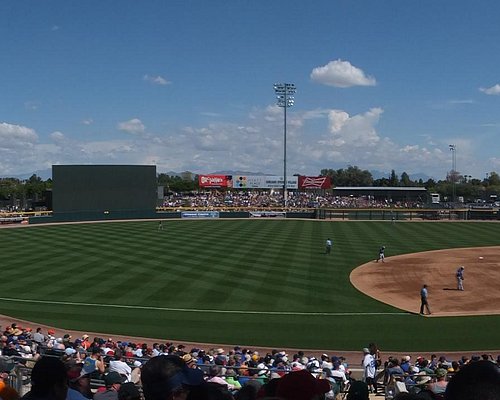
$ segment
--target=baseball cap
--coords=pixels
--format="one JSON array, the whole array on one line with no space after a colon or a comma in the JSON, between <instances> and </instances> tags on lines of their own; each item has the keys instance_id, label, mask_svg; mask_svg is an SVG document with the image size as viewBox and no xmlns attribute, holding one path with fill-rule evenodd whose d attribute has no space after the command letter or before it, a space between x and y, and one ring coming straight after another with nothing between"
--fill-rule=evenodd
<instances>
[{"instance_id":1,"label":"baseball cap","mask_svg":"<svg viewBox=\"0 0 500 400\"><path fill-rule=\"evenodd\" d=\"M305 370L290 372L279 380L277 384L276 396L281 397L287 400L310 400L319 395L326 393L330 391L330 383L324 379L316 379L312 374Z\"/></svg>"},{"instance_id":2,"label":"baseball cap","mask_svg":"<svg viewBox=\"0 0 500 400\"><path fill-rule=\"evenodd\" d=\"M69 356L70 356L76 353L76 350L74 349L75 348L69 347L65 349L65 354Z\"/></svg>"},{"instance_id":3,"label":"baseball cap","mask_svg":"<svg viewBox=\"0 0 500 400\"><path fill-rule=\"evenodd\" d=\"M113 372L110 372L104 376L104 379L106 386L110 386L117 383L121 383L120 384L124 382L124 378L117 372L115 371L111 371Z\"/></svg>"}]
</instances>

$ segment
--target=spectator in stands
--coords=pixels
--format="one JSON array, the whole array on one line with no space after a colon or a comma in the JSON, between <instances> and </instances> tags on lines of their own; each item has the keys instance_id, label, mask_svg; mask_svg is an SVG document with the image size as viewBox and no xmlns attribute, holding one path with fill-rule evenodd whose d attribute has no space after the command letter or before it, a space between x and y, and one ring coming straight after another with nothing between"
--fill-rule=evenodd
<instances>
[{"instance_id":1,"label":"spectator in stands","mask_svg":"<svg viewBox=\"0 0 500 400\"><path fill-rule=\"evenodd\" d=\"M106 387L104 391L98 391L94 396L94 400L118 400L118 392L120 388L122 383L124 383L124 378L117 372L108 372L104 377L105 387Z\"/></svg>"},{"instance_id":2,"label":"spectator in stands","mask_svg":"<svg viewBox=\"0 0 500 400\"><path fill-rule=\"evenodd\" d=\"M68 388L67 379L67 374L66 369L62 361L55 357L45 356L35 363L31 373L31 390L21 398L24 400L65 400L67 395Z\"/></svg>"},{"instance_id":3,"label":"spectator in stands","mask_svg":"<svg viewBox=\"0 0 500 400\"><path fill-rule=\"evenodd\" d=\"M489 400L496 400L500 399L500 371L498 367L489 361L480 360L480 361L470 363L463 367L457 374L452 377L447 386L445 394L446 400L470 400L474 399Z\"/></svg>"},{"instance_id":4,"label":"spectator in stands","mask_svg":"<svg viewBox=\"0 0 500 400\"><path fill-rule=\"evenodd\" d=\"M72 339L72 336L68 333L63 336L63 343L65 347L65 348L72 347L74 346L74 342L70 339Z\"/></svg>"},{"instance_id":5,"label":"spectator in stands","mask_svg":"<svg viewBox=\"0 0 500 400\"><path fill-rule=\"evenodd\" d=\"M432 353L431 358L428 367L433 371L438 368L438 365L439 361L437 357L437 355L433 354Z\"/></svg>"},{"instance_id":6,"label":"spectator in stands","mask_svg":"<svg viewBox=\"0 0 500 400\"><path fill-rule=\"evenodd\" d=\"M446 356L442 355L444 356L440 356L438 360L438 368L443 368L447 370L447 369L451 367L451 362L447 360Z\"/></svg>"},{"instance_id":7,"label":"spectator in stands","mask_svg":"<svg viewBox=\"0 0 500 400\"><path fill-rule=\"evenodd\" d=\"M370 392L376 393L377 389L377 383L375 378L376 374L376 362L374 357L370 352L369 348L364 348L363 351L364 356L362 361L363 367L363 377L364 381L368 386Z\"/></svg>"},{"instance_id":8,"label":"spectator in stands","mask_svg":"<svg viewBox=\"0 0 500 400\"><path fill-rule=\"evenodd\" d=\"M83 369L81 364L76 364L69 367L68 372L67 370L68 384L69 386L67 395L66 400L85 400L92 399L93 395L90 385L90 375L86 374Z\"/></svg>"},{"instance_id":9,"label":"spectator in stands","mask_svg":"<svg viewBox=\"0 0 500 400\"><path fill-rule=\"evenodd\" d=\"M124 377L126 382L131 382L131 374L132 370L130 366L123 360L123 355L122 350L118 348L115 350L114 357L109 363L109 372L116 372L120 374L120 375Z\"/></svg>"},{"instance_id":10,"label":"spectator in stands","mask_svg":"<svg viewBox=\"0 0 500 400\"><path fill-rule=\"evenodd\" d=\"M314 400L323 398L325 393L330 392L330 383L325 379L318 379L313 377L312 374L305 370L289 373L281 378L277 385L276 396L286 400Z\"/></svg>"},{"instance_id":11,"label":"spectator in stands","mask_svg":"<svg viewBox=\"0 0 500 400\"><path fill-rule=\"evenodd\" d=\"M231 384L234 389L234 390L238 390L242 387L240 383L237 378L237 374L234 368L228 368L226 371L225 379L229 386L231 388Z\"/></svg>"},{"instance_id":12,"label":"spectator in stands","mask_svg":"<svg viewBox=\"0 0 500 400\"><path fill-rule=\"evenodd\" d=\"M369 392L368 387L366 383L361 381L353 381L350 386L348 390L347 396L347 400L368 400L369 398Z\"/></svg>"},{"instance_id":13,"label":"spectator in stands","mask_svg":"<svg viewBox=\"0 0 500 400\"><path fill-rule=\"evenodd\" d=\"M262 384L258 381L254 379L251 379L246 382L236 395L236 399L239 400L254 400L256 399L259 392L261 390Z\"/></svg>"},{"instance_id":14,"label":"spectator in stands","mask_svg":"<svg viewBox=\"0 0 500 400\"><path fill-rule=\"evenodd\" d=\"M105 366L101 352L100 348L92 345L91 355L85 358L84 363L84 368L87 373L91 374L91 377L96 378L100 378L105 371Z\"/></svg>"},{"instance_id":15,"label":"spectator in stands","mask_svg":"<svg viewBox=\"0 0 500 400\"><path fill-rule=\"evenodd\" d=\"M182 400L186 399L192 387L200 385L204 382L203 377L203 371L189 368L180 357L171 355L162 355L148 360L142 368L141 377L145 400L170 400L177 399Z\"/></svg>"},{"instance_id":16,"label":"spectator in stands","mask_svg":"<svg viewBox=\"0 0 500 400\"><path fill-rule=\"evenodd\" d=\"M347 385L349 381L345 372L341 370L341 365L343 365L339 362L334 362L333 365L333 370L331 371L331 375L334 379L338 379L342 380L343 385Z\"/></svg>"},{"instance_id":17,"label":"spectator in stands","mask_svg":"<svg viewBox=\"0 0 500 400\"><path fill-rule=\"evenodd\" d=\"M91 344L89 340L89 336L87 334L83 334L81 340L81 345L86 351L91 345Z\"/></svg>"},{"instance_id":18,"label":"spectator in stands","mask_svg":"<svg viewBox=\"0 0 500 400\"><path fill-rule=\"evenodd\" d=\"M21 353L18 350L18 342L11 337L9 342L7 343L7 347L3 347L2 353L4 356L13 357L21 357Z\"/></svg>"},{"instance_id":19,"label":"spectator in stands","mask_svg":"<svg viewBox=\"0 0 500 400\"><path fill-rule=\"evenodd\" d=\"M448 368L448 372L451 373L455 373L459 371L460 367L458 362L457 361L453 361L451 362L451 366L452 367Z\"/></svg>"},{"instance_id":20,"label":"spectator in stands","mask_svg":"<svg viewBox=\"0 0 500 400\"><path fill-rule=\"evenodd\" d=\"M417 364L416 364L419 369L420 372L424 372L427 374L433 374L434 372L434 370L429 367L430 363L430 361L422 357L419 357L417 360Z\"/></svg>"},{"instance_id":21,"label":"spectator in stands","mask_svg":"<svg viewBox=\"0 0 500 400\"><path fill-rule=\"evenodd\" d=\"M131 382L135 384L139 384L141 381L141 374L142 362L138 360L135 360L133 364L133 368L131 374Z\"/></svg>"},{"instance_id":22,"label":"spectator in stands","mask_svg":"<svg viewBox=\"0 0 500 400\"><path fill-rule=\"evenodd\" d=\"M33 341L35 342L39 345L43 344L45 342L46 338L42 331L42 327L38 327L33 335Z\"/></svg>"},{"instance_id":23,"label":"spectator in stands","mask_svg":"<svg viewBox=\"0 0 500 400\"><path fill-rule=\"evenodd\" d=\"M207 373L208 377L207 382L210 382L219 384L227 387L231 390L233 390L235 386L231 385L231 387L228 382L221 376L225 374L225 369L218 365L213 365L211 366L210 366Z\"/></svg>"},{"instance_id":24,"label":"spectator in stands","mask_svg":"<svg viewBox=\"0 0 500 400\"><path fill-rule=\"evenodd\" d=\"M127 383L122 384L119 390L118 391L118 400L142 400L141 395L139 390L135 384L131 382L127 382Z\"/></svg>"},{"instance_id":25,"label":"spectator in stands","mask_svg":"<svg viewBox=\"0 0 500 400\"><path fill-rule=\"evenodd\" d=\"M193 388L192 388L186 400L234 400L232 393L225 386L215 383L211 382L207 382Z\"/></svg>"},{"instance_id":26,"label":"spectator in stands","mask_svg":"<svg viewBox=\"0 0 500 400\"><path fill-rule=\"evenodd\" d=\"M448 382L447 381L447 371L443 368L438 368L435 372L435 377L436 377L435 381L427 385L427 388L435 394L438 395L442 395L445 393Z\"/></svg>"},{"instance_id":27,"label":"spectator in stands","mask_svg":"<svg viewBox=\"0 0 500 400\"><path fill-rule=\"evenodd\" d=\"M12 387L8 383L8 377L10 373L14 367L15 363L10 360L0 359L0 399L7 400L18 400L20 397L18 392Z\"/></svg>"},{"instance_id":28,"label":"spectator in stands","mask_svg":"<svg viewBox=\"0 0 500 400\"><path fill-rule=\"evenodd\" d=\"M384 384L386 384L390 379L392 375L402 375L405 373L404 372L400 366L399 363L398 359L395 357L390 357L385 370L384 380Z\"/></svg>"}]
</instances>

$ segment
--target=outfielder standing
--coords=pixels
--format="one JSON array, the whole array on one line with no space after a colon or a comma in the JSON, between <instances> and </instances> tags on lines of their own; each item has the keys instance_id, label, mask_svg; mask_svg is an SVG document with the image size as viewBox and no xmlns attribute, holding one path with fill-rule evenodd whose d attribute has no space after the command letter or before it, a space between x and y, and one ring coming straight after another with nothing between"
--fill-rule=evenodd
<instances>
[{"instance_id":1,"label":"outfielder standing","mask_svg":"<svg viewBox=\"0 0 500 400\"><path fill-rule=\"evenodd\" d=\"M330 254L332 246L332 241L329 237L326 241L326 248L325 250L326 254Z\"/></svg>"},{"instance_id":2,"label":"outfielder standing","mask_svg":"<svg viewBox=\"0 0 500 400\"><path fill-rule=\"evenodd\" d=\"M456 274L457 284L457 288L459 291L463 291L464 289L463 285L464 275L464 266L461 266L457 269Z\"/></svg>"}]
</instances>

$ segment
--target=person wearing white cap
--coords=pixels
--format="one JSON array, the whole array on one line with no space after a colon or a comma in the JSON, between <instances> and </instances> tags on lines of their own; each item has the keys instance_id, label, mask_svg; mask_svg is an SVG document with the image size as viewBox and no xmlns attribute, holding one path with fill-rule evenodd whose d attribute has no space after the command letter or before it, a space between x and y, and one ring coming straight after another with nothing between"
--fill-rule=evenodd
<instances>
[{"instance_id":1,"label":"person wearing white cap","mask_svg":"<svg viewBox=\"0 0 500 400\"><path fill-rule=\"evenodd\" d=\"M463 291L464 289L463 285L464 275L464 266L461 266L457 269L456 274L457 284L457 288L459 291Z\"/></svg>"}]
</instances>

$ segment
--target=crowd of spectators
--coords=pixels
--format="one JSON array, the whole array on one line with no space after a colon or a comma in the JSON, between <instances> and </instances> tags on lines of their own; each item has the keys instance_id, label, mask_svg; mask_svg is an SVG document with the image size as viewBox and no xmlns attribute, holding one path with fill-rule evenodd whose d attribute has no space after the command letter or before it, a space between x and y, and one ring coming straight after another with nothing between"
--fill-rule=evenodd
<instances>
[{"instance_id":1,"label":"crowd of spectators","mask_svg":"<svg viewBox=\"0 0 500 400\"><path fill-rule=\"evenodd\" d=\"M220 191L216 189L204 192L172 193L164 197L163 208L179 208L183 207L236 209L241 208L283 208L283 195L281 191L265 191L261 190L243 191ZM294 209L329 208L421 208L424 204L420 202L391 201L386 199L376 199L372 196L339 196L326 192L307 192L289 191L287 198L287 207Z\"/></svg>"},{"instance_id":2,"label":"crowd of spectators","mask_svg":"<svg viewBox=\"0 0 500 400\"><path fill-rule=\"evenodd\" d=\"M54 330L33 329L13 323L2 331L0 346L0 399L5 400L18 400L19 394L5 383L15 364L5 362L14 360L17 365L32 369L31 378L31 391L23 397L27 400L49 399L64 400L164 400L177 398L188 399L279 399L286 400L305 399L334 399L344 392L349 400L366 400L370 393L401 398L426 394L433 399L444 398L451 377L475 363L487 363L498 372L500 367L500 355L495 359L490 355L463 357L457 360L448 360L445 356L417 357L389 357L383 362L376 345L372 343L360 353L361 368L355 380L347 360L342 356L323 354L318 357L299 351L293 354L277 350L261 354L257 351L237 346L227 351L221 348L188 348L182 344L164 343L141 343L97 337L91 339L87 334L74 338L70 334L56 335ZM498 382L492 386L497 396L490 399L500 399L500 375L497 375ZM173 396L180 390L187 396ZM172 391L171 398L164 394ZM63 370L65 379L60 379ZM47 390L51 390L49 398Z\"/></svg>"}]
</instances>

